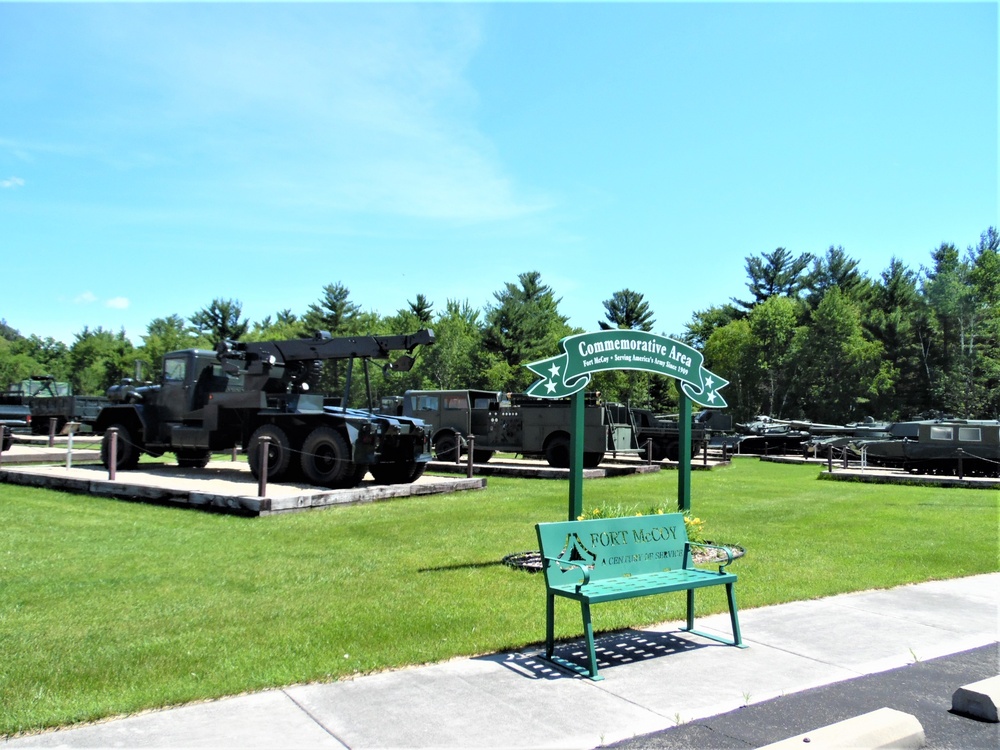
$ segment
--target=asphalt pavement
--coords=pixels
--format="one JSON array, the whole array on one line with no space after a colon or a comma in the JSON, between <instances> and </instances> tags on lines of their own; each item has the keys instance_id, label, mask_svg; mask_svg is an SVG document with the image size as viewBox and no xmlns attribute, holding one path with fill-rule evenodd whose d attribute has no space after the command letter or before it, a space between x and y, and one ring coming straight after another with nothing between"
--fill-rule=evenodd
<instances>
[{"instance_id":1,"label":"asphalt pavement","mask_svg":"<svg viewBox=\"0 0 1000 750\"><path fill-rule=\"evenodd\" d=\"M204 748L568 748L586 750L597 747L714 749L758 747L886 706L915 715L922 724L928 748L1000 748L998 726L950 713L955 689L1000 674L1000 572L745 610L739 615L747 649L739 649L679 631L681 622L599 636L598 652L602 681L591 681L541 660L537 649L486 655L322 684L298 685L0 741L1 749L53 747ZM697 620L698 629L728 635L728 613ZM581 643L560 643L558 655L583 662Z\"/></svg>"}]
</instances>

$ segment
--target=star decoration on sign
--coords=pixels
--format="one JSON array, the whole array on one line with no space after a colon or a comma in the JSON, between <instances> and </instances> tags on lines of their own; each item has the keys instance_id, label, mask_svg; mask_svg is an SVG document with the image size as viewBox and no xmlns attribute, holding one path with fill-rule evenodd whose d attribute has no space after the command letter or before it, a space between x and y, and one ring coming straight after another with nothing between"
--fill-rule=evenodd
<instances>
[{"instance_id":1,"label":"star decoration on sign","mask_svg":"<svg viewBox=\"0 0 1000 750\"><path fill-rule=\"evenodd\" d=\"M560 373L560 369L557 364L553 363L552 367L548 370L551 374L553 379L557 377Z\"/></svg>"}]
</instances>

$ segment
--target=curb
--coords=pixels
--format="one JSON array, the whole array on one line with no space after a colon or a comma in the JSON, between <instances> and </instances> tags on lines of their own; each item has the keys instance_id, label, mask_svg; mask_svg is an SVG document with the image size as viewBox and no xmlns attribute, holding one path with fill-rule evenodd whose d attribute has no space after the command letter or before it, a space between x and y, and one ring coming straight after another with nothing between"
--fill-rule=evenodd
<instances>
[{"instance_id":1,"label":"curb","mask_svg":"<svg viewBox=\"0 0 1000 750\"><path fill-rule=\"evenodd\" d=\"M913 715L885 707L880 709L765 746L759 750L786 750L803 747L806 742L812 750L860 748L867 750L876 750L882 748L915 749L924 747L926 743L924 731L919 721Z\"/></svg>"},{"instance_id":2,"label":"curb","mask_svg":"<svg viewBox=\"0 0 1000 750\"><path fill-rule=\"evenodd\" d=\"M989 678L960 687L955 691L952 701L952 712L957 714L986 722L997 723L1000 719L998 715L998 705L1000 705L1000 676Z\"/></svg>"}]
</instances>

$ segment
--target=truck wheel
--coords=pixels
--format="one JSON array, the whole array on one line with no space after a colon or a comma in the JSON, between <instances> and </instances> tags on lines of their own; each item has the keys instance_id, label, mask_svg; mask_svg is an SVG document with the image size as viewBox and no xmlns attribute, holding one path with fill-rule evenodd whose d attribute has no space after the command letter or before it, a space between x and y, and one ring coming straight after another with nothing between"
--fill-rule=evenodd
<instances>
[{"instance_id":1,"label":"truck wheel","mask_svg":"<svg viewBox=\"0 0 1000 750\"><path fill-rule=\"evenodd\" d=\"M675 462L679 460L679 442L669 442L664 451L664 456L667 460Z\"/></svg>"},{"instance_id":2,"label":"truck wheel","mask_svg":"<svg viewBox=\"0 0 1000 750\"><path fill-rule=\"evenodd\" d=\"M487 463L491 460L495 453L493 450L473 450L473 458L475 463Z\"/></svg>"},{"instance_id":3,"label":"truck wheel","mask_svg":"<svg viewBox=\"0 0 1000 750\"><path fill-rule=\"evenodd\" d=\"M290 442L284 430L277 426L268 424L260 427L253 433L247 446L247 458L253 477L258 478L260 474L260 453L259 444L262 437L266 436L270 438L267 456L267 472L269 481L280 481L287 473L291 457Z\"/></svg>"},{"instance_id":4,"label":"truck wheel","mask_svg":"<svg viewBox=\"0 0 1000 750\"><path fill-rule=\"evenodd\" d=\"M434 455L437 460L444 461L456 461L456 448L459 444L456 436L452 433L447 433L440 436L434 443Z\"/></svg>"},{"instance_id":5,"label":"truck wheel","mask_svg":"<svg viewBox=\"0 0 1000 750\"><path fill-rule=\"evenodd\" d=\"M179 468L203 468L208 465L211 455L211 451L204 449L177 449L175 453Z\"/></svg>"},{"instance_id":6,"label":"truck wheel","mask_svg":"<svg viewBox=\"0 0 1000 750\"><path fill-rule=\"evenodd\" d=\"M313 484L333 488L342 488L350 486L356 474L355 465L352 461L350 449L346 441L339 432L330 427L323 426L315 429L310 433L303 444L303 450L301 458L301 469L307 481Z\"/></svg>"},{"instance_id":7,"label":"truck wheel","mask_svg":"<svg viewBox=\"0 0 1000 750\"><path fill-rule=\"evenodd\" d=\"M410 483L420 477L426 467L426 463L420 462L403 462L397 463L374 464L370 466L370 471L377 484L395 484Z\"/></svg>"},{"instance_id":8,"label":"truck wheel","mask_svg":"<svg viewBox=\"0 0 1000 750\"><path fill-rule=\"evenodd\" d=\"M109 429L113 428L117 429L116 456L116 470L132 470L137 467L141 451L140 446L136 444L135 439L130 429L121 423L112 425ZM110 432L106 431L102 439L101 448L101 459L104 467L110 469L110 449L111 437Z\"/></svg>"},{"instance_id":9,"label":"truck wheel","mask_svg":"<svg viewBox=\"0 0 1000 750\"><path fill-rule=\"evenodd\" d=\"M568 468L570 464L570 442L568 437L561 435L557 435L550 440L545 448L545 453L546 459L550 466L557 468Z\"/></svg>"},{"instance_id":10,"label":"truck wheel","mask_svg":"<svg viewBox=\"0 0 1000 750\"><path fill-rule=\"evenodd\" d=\"M648 461L659 462L666 458L666 453L660 443L655 440L644 446L642 454L643 459Z\"/></svg>"},{"instance_id":11,"label":"truck wheel","mask_svg":"<svg viewBox=\"0 0 1000 750\"><path fill-rule=\"evenodd\" d=\"M583 466L586 468L596 468L604 458L605 454L601 453L585 452L583 456Z\"/></svg>"}]
</instances>

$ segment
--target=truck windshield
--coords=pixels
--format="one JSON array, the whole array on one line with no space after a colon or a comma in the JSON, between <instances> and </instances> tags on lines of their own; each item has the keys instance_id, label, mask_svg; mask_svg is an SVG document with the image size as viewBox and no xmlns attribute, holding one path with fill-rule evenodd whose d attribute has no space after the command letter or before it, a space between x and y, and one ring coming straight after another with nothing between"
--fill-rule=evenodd
<instances>
[{"instance_id":1,"label":"truck windshield","mask_svg":"<svg viewBox=\"0 0 1000 750\"><path fill-rule=\"evenodd\" d=\"M184 381L186 373L186 359L168 359L164 361L164 380Z\"/></svg>"}]
</instances>

